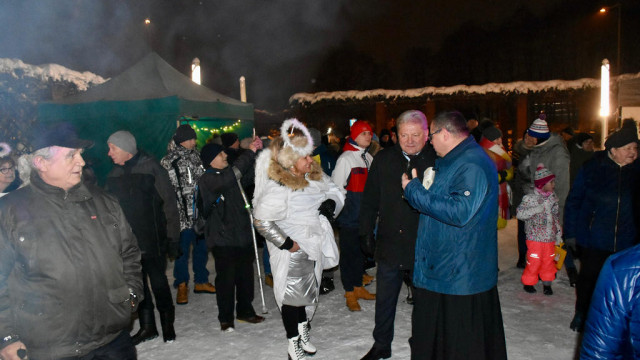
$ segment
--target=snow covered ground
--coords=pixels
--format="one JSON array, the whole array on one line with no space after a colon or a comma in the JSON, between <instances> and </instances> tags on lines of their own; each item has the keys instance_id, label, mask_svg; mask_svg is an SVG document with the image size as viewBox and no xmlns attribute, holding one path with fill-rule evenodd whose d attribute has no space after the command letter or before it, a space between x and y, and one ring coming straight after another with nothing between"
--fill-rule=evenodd
<instances>
[{"instance_id":1,"label":"snow covered ground","mask_svg":"<svg viewBox=\"0 0 640 360\"><path fill-rule=\"evenodd\" d=\"M520 282L521 269L514 267L517 259L516 234L516 220L510 220L507 228L499 231L499 260L500 270L498 286L502 308L508 355L509 359L573 359L578 336L567 327L572 319L575 296L564 270L558 273L558 279L553 283L554 296L542 295L540 283L536 294L525 293ZM190 293L188 305L176 306L176 342L166 344L159 338L138 345L138 356L140 360L155 359L161 360L184 359L286 359L287 342L279 311L274 301L272 289L265 285L266 321L260 324L236 323L235 333L221 333L217 316L215 295ZM335 272L336 290L320 297L320 304L312 324L312 340L319 352L312 359L360 359L373 345L372 332L374 325L374 301L360 301L362 312L351 312L347 309L341 288L339 272ZM406 288L404 288L399 300L395 325L395 336L392 348L392 359L410 359L408 340L411 330L410 322L412 307L405 302ZM262 309L257 280L254 309L260 314ZM213 262L209 260L210 280L214 280ZM171 263L167 272L171 284L173 267ZM375 292L376 282L367 287L371 292ZM369 269L370 274L374 274L374 269Z\"/></svg>"}]
</instances>

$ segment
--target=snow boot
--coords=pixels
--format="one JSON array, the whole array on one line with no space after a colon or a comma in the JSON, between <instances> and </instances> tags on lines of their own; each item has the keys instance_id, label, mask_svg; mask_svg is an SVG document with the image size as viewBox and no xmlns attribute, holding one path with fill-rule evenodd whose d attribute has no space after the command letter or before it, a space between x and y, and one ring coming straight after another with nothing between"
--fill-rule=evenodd
<instances>
[{"instance_id":1,"label":"snow boot","mask_svg":"<svg viewBox=\"0 0 640 360\"><path fill-rule=\"evenodd\" d=\"M543 294L548 296L553 295L553 291L550 285L544 285L543 288Z\"/></svg>"},{"instance_id":2,"label":"snow boot","mask_svg":"<svg viewBox=\"0 0 640 360\"><path fill-rule=\"evenodd\" d=\"M576 312L572 321L570 325L570 327L573 331L582 332L583 332L584 328L584 321L585 323L584 314L580 311L576 311Z\"/></svg>"},{"instance_id":3,"label":"snow boot","mask_svg":"<svg viewBox=\"0 0 640 360\"><path fill-rule=\"evenodd\" d=\"M357 300L357 298L354 292L355 291L347 291L346 293L345 291L346 304L349 310L353 312L354 311L361 311L361 308Z\"/></svg>"},{"instance_id":4,"label":"snow boot","mask_svg":"<svg viewBox=\"0 0 640 360\"><path fill-rule=\"evenodd\" d=\"M528 293L536 293L537 291L534 286L530 285L524 285L523 289Z\"/></svg>"},{"instance_id":5,"label":"snow boot","mask_svg":"<svg viewBox=\"0 0 640 360\"><path fill-rule=\"evenodd\" d=\"M308 320L298 324L298 330L300 338L300 345L306 354L312 355L316 353L317 351L316 347L310 342L310 326Z\"/></svg>"},{"instance_id":6,"label":"snow boot","mask_svg":"<svg viewBox=\"0 0 640 360\"><path fill-rule=\"evenodd\" d=\"M353 291L357 299L370 300L375 300L375 294L372 294L367 291L364 287L354 287L354 291Z\"/></svg>"},{"instance_id":7,"label":"snow boot","mask_svg":"<svg viewBox=\"0 0 640 360\"><path fill-rule=\"evenodd\" d=\"M132 339L134 346L139 344L142 342L156 338L159 334L157 330L155 320L154 313L154 309L139 309L138 312L140 327L139 331L132 337Z\"/></svg>"},{"instance_id":8,"label":"snow boot","mask_svg":"<svg viewBox=\"0 0 640 360\"><path fill-rule=\"evenodd\" d=\"M165 312L161 312L160 315L161 326L163 335L163 342L173 342L176 338L174 327L175 315L175 309L173 308L170 310Z\"/></svg>"},{"instance_id":9,"label":"snow boot","mask_svg":"<svg viewBox=\"0 0 640 360\"><path fill-rule=\"evenodd\" d=\"M176 304L180 305L184 305L188 303L188 288L187 283L182 282L178 286L176 298Z\"/></svg>"},{"instance_id":10,"label":"snow boot","mask_svg":"<svg viewBox=\"0 0 640 360\"><path fill-rule=\"evenodd\" d=\"M320 294L323 295L328 293L334 290L335 288L334 282L333 278L327 277L322 277L322 279L320 285Z\"/></svg>"},{"instance_id":11,"label":"snow boot","mask_svg":"<svg viewBox=\"0 0 640 360\"><path fill-rule=\"evenodd\" d=\"M195 284L194 287L194 293L205 293L214 294L216 293L216 289L214 285L208 282L207 283Z\"/></svg>"},{"instance_id":12,"label":"snow boot","mask_svg":"<svg viewBox=\"0 0 640 360\"><path fill-rule=\"evenodd\" d=\"M364 273L362 277L362 282L363 286L367 286L371 284L373 282L374 278L374 276L372 276L366 273Z\"/></svg>"},{"instance_id":13,"label":"snow boot","mask_svg":"<svg viewBox=\"0 0 640 360\"><path fill-rule=\"evenodd\" d=\"M273 288L274 284L273 282L273 278L272 274L266 274L265 277L265 284L270 287Z\"/></svg>"},{"instance_id":14,"label":"snow boot","mask_svg":"<svg viewBox=\"0 0 640 360\"><path fill-rule=\"evenodd\" d=\"M305 353L300 344L300 335L296 336L288 339L288 359L291 360L299 360L306 359Z\"/></svg>"}]
</instances>

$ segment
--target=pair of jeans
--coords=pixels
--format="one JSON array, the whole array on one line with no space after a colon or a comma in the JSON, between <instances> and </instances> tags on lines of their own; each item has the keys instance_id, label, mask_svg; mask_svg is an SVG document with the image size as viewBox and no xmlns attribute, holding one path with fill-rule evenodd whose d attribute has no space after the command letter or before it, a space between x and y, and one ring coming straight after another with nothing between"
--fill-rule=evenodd
<instances>
[{"instance_id":1,"label":"pair of jeans","mask_svg":"<svg viewBox=\"0 0 640 360\"><path fill-rule=\"evenodd\" d=\"M152 297L152 292L155 299L158 311L162 313L170 311L174 308L173 301L167 277L166 276L166 257L142 257L141 261L142 269L144 298L139 305L139 310L144 309L153 311L154 307ZM149 288L151 286L151 292Z\"/></svg>"},{"instance_id":2,"label":"pair of jeans","mask_svg":"<svg viewBox=\"0 0 640 360\"><path fill-rule=\"evenodd\" d=\"M400 269L397 265L393 265L382 262L377 262L376 283L375 325L373 335L375 342L375 347L382 349L387 349L391 350L391 345L394 335L394 325L396 313L396 308L404 277L412 278L412 270L406 270Z\"/></svg>"},{"instance_id":3,"label":"pair of jeans","mask_svg":"<svg viewBox=\"0 0 640 360\"><path fill-rule=\"evenodd\" d=\"M339 231L339 237L340 259L339 263L342 282L345 291L353 291L355 287L362 287L362 281L364 262L364 256L360 248L358 232L359 232L358 228L352 228L342 227Z\"/></svg>"},{"instance_id":4,"label":"pair of jeans","mask_svg":"<svg viewBox=\"0 0 640 360\"><path fill-rule=\"evenodd\" d=\"M188 283L190 278L188 267L190 250L193 243L192 264L192 268L194 275L194 283L199 284L208 283L209 272L206 267L208 258L208 251L206 241L203 237L197 237L193 229L186 229L180 232L180 247L183 255L175 260L173 275L174 275L174 287L178 287L180 283Z\"/></svg>"}]
</instances>

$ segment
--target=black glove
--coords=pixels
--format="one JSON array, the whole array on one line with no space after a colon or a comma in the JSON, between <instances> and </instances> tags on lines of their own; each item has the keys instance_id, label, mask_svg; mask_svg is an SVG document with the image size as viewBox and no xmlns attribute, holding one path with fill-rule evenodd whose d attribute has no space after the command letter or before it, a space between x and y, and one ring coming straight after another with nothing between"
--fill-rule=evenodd
<instances>
[{"instance_id":1,"label":"black glove","mask_svg":"<svg viewBox=\"0 0 640 360\"><path fill-rule=\"evenodd\" d=\"M170 261L173 261L178 258L182 256L183 254L182 250L181 250L179 242L169 241L168 244L167 251L167 255Z\"/></svg>"},{"instance_id":2,"label":"black glove","mask_svg":"<svg viewBox=\"0 0 640 360\"><path fill-rule=\"evenodd\" d=\"M564 241L566 249L572 252L572 254L576 252L576 238L572 237L570 238L566 238Z\"/></svg>"},{"instance_id":3,"label":"black glove","mask_svg":"<svg viewBox=\"0 0 640 360\"><path fill-rule=\"evenodd\" d=\"M330 199L327 199L320 205L318 209L320 214L321 215L325 216L330 222L334 222L334 212L336 205L335 201Z\"/></svg>"},{"instance_id":4,"label":"black glove","mask_svg":"<svg viewBox=\"0 0 640 360\"><path fill-rule=\"evenodd\" d=\"M373 258L374 257L375 249L375 240L374 236L372 233L365 235L360 235L359 237L361 250L365 256L369 258Z\"/></svg>"}]
</instances>

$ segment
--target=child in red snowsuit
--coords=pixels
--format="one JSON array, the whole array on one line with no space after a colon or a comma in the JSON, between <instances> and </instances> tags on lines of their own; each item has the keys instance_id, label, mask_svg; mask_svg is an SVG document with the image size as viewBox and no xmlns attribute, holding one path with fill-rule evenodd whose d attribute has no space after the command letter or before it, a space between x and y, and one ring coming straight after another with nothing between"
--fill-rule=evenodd
<instances>
[{"instance_id":1,"label":"child in red snowsuit","mask_svg":"<svg viewBox=\"0 0 640 360\"><path fill-rule=\"evenodd\" d=\"M522 202L518 207L516 215L518 219L525 221L525 228L527 249L527 262L521 278L525 291L532 293L536 292L535 286L539 278L543 281L544 295L553 295L551 284L555 277L556 270L555 263L555 245L561 243L562 232L559 220L559 209L558 198L554 192L555 184L555 175L545 168L543 164L539 164L534 176L534 192L524 196Z\"/></svg>"}]
</instances>

